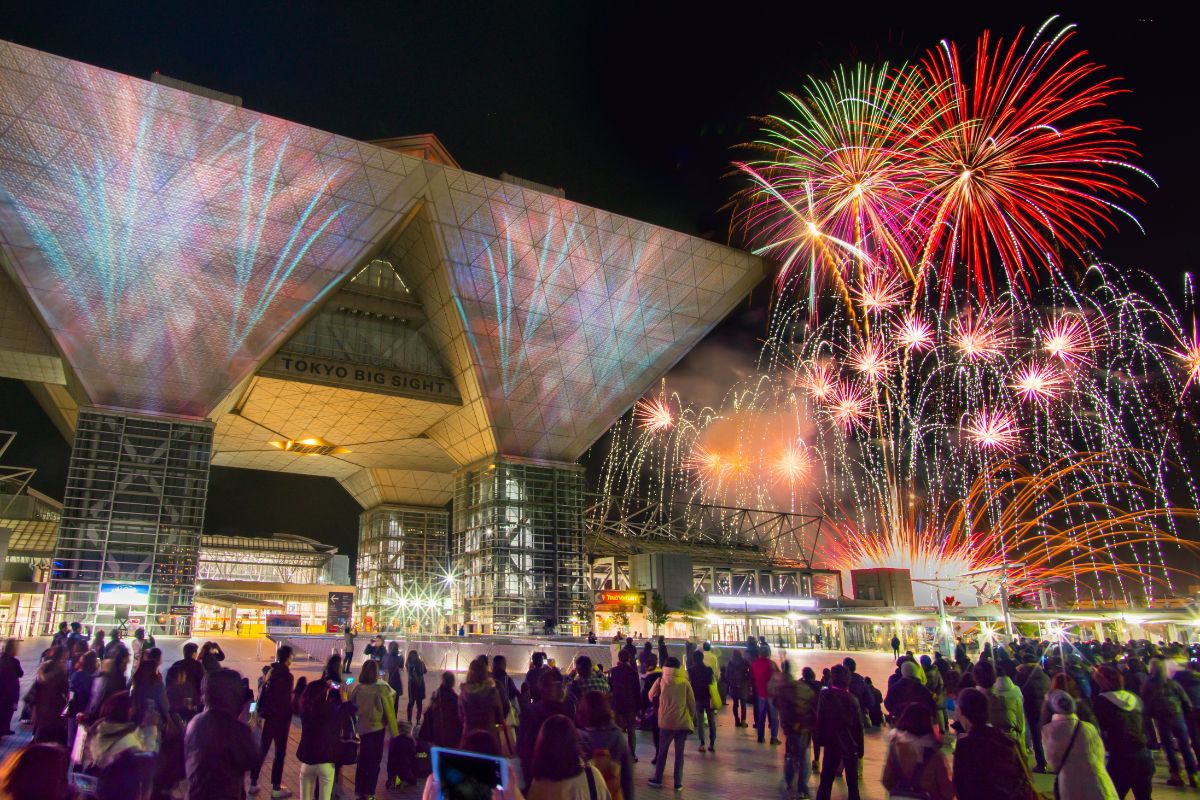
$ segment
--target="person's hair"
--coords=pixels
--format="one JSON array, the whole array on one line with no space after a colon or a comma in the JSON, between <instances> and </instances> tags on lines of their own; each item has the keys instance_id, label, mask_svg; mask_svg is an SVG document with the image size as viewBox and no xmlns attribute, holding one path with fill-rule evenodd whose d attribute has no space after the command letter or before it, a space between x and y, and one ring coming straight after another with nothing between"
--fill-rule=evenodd
<instances>
[{"instance_id":1,"label":"person's hair","mask_svg":"<svg viewBox=\"0 0 1200 800\"><path fill-rule=\"evenodd\" d=\"M540 667L544 662L545 658L545 654L539 651L535 651L531 657L531 661L532 665L536 667Z\"/></svg>"},{"instance_id":2,"label":"person's hair","mask_svg":"<svg viewBox=\"0 0 1200 800\"><path fill-rule=\"evenodd\" d=\"M109 662L108 675L112 677L120 676L123 679L131 657L125 652L118 652Z\"/></svg>"},{"instance_id":3,"label":"person's hair","mask_svg":"<svg viewBox=\"0 0 1200 800\"><path fill-rule=\"evenodd\" d=\"M277 649L276 660L277 662L282 663L293 656L294 649L289 645L282 645Z\"/></svg>"},{"instance_id":4,"label":"person's hair","mask_svg":"<svg viewBox=\"0 0 1200 800\"><path fill-rule=\"evenodd\" d=\"M5 642L2 655L15 657L17 655L19 644L19 640L15 638L9 638L5 640Z\"/></svg>"},{"instance_id":5,"label":"person's hair","mask_svg":"<svg viewBox=\"0 0 1200 800\"><path fill-rule=\"evenodd\" d=\"M484 730L473 730L466 733L462 738L460 744L460 749L471 752L494 756L501 756L499 742L495 734Z\"/></svg>"},{"instance_id":6,"label":"person's hair","mask_svg":"<svg viewBox=\"0 0 1200 800\"><path fill-rule=\"evenodd\" d=\"M976 683L981 689L990 690L994 685L996 680L996 676L994 668L990 662L981 660L973 666L972 672Z\"/></svg>"},{"instance_id":7,"label":"person's hair","mask_svg":"<svg viewBox=\"0 0 1200 800\"><path fill-rule=\"evenodd\" d=\"M550 717L543 723L535 744L531 771L533 780L559 781L570 779L582 773L583 767L580 756L581 748L576 728L569 718L563 715L555 715Z\"/></svg>"},{"instance_id":8,"label":"person's hair","mask_svg":"<svg viewBox=\"0 0 1200 800\"><path fill-rule=\"evenodd\" d=\"M327 660L325 668L325 674L333 677L340 682L341 669L342 659L340 654L334 653Z\"/></svg>"},{"instance_id":9,"label":"person's hair","mask_svg":"<svg viewBox=\"0 0 1200 800\"><path fill-rule=\"evenodd\" d=\"M668 656L664 664L665 668L679 669L681 665L678 657L674 656Z\"/></svg>"},{"instance_id":10,"label":"person's hair","mask_svg":"<svg viewBox=\"0 0 1200 800\"><path fill-rule=\"evenodd\" d=\"M577 710L575 721L577 726L583 728L606 728L612 723L614 718L608 694L594 690L584 693Z\"/></svg>"},{"instance_id":11,"label":"person's hair","mask_svg":"<svg viewBox=\"0 0 1200 800\"><path fill-rule=\"evenodd\" d=\"M856 664L855 660L851 657L848 656L842 659L842 665L851 673L855 672L856 668Z\"/></svg>"},{"instance_id":12,"label":"person's hair","mask_svg":"<svg viewBox=\"0 0 1200 800\"><path fill-rule=\"evenodd\" d=\"M195 656L199 648L195 642L188 642L183 647L182 652L184 658L191 658Z\"/></svg>"},{"instance_id":13,"label":"person's hair","mask_svg":"<svg viewBox=\"0 0 1200 800\"><path fill-rule=\"evenodd\" d=\"M68 630L69 625L67 621L60 621L58 628L59 632L64 632Z\"/></svg>"},{"instance_id":14,"label":"person's hair","mask_svg":"<svg viewBox=\"0 0 1200 800\"><path fill-rule=\"evenodd\" d=\"M1076 709L1076 704L1074 699L1067 693L1061 690L1055 690L1048 694L1046 700L1048 706L1054 713L1066 715L1075 713Z\"/></svg>"},{"instance_id":15,"label":"person's hair","mask_svg":"<svg viewBox=\"0 0 1200 800\"><path fill-rule=\"evenodd\" d=\"M86 673L95 673L99 667L99 656L94 651L88 650L83 653L77 661L76 670Z\"/></svg>"},{"instance_id":16,"label":"person's hair","mask_svg":"<svg viewBox=\"0 0 1200 800\"><path fill-rule=\"evenodd\" d=\"M973 727L984 726L988 718L988 698L984 691L977 688L971 688L960 691L956 699L960 713Z\"/></svg>"},{"instance_id":17,"label":"person's hair","mask_svg":"<svg viewBox=\"0 0 1200 800\"><path fill-rule=\"evenodd\" d=\"M629 664L632 660L632 653L628 649L622 648L618 653L618 662L622 664Z\"/></svg>"},{"instance_id":18,"label":"person's hair","mask_svg":"<svg viewBox=\"0 0 1200 800\"><path fill-rule=\"evenodd\" d=\"M100 719L116 723L128 723L132 721L133 705L129 691L120 691L111 695L104 701L99 710Z\"/></svg>"},{"instance_id":19,"label":"person's hair","mask_svg":"<svg viewBox=\"0 0 1200 800\"><path fill-rule=\"evenodd\" d=\"M480 683L485 682L488 678L488 667L486 657L482 661L478 659L471 661L467 670L465 683Z\"/></svg>"},{"instance_id":20,"label":"person's hair","mask_svg":"<svg viewBox=\"0 0 1200 800\"><path fill-rule=\"evenodd\" d=\"M399 655L400 651L399 641L392 640L394 641L389 642L387 646L387 650L390 655L395 656Z\"/></svg>"},{"instance_id":21,"label":"person's hair","mask_svg":"<svg viewBox=\"0 0 1200 800\"><path fill-rule=\"evenodd\" d=\"M1103 691L1117 691L1124 688L1124 678L1120 671L1116 668L1109 665L1102 665L1095 670L1094 676L1096 682Z\"/></svg>"},{"instance_id":22,"label":"person's hair","mask_svg":"<svg viewBox=\"0 0 1200 800\"><path fill-rule=\"evenodd\" d=\"M495 655L492 660L492 675L497 678L499 678L506 675L507 663L506 657L502 655Z\"/></svg>"},{"instance_id":23,"label":"person's hair","mask_svg":"<svg viewBox=\"0 0 1200 800\"><path fill-rule=\"evenodd\" d=\"M593 664L592 660L589 656L580 654L574 659L574 665L576 670L579 675L586 678L591 676L593 672Z\"/></svg>"},{"instance_id":24,"label":"person's hair","mask_svg":"<svg viewBox=\"0 0 1200 800\"><path fill-rule=\"evenodd\" d=\"M1167 663L1165 659L1154 658L1149 661L1149 674L1154 677L1164 680L1168 678L1167 669Z\"/></svg>"},{"instance_id":25,"label":"person's hair","mask_svg":"<svg viewBox=\"0 0 1200 800\"><path fill-rule=\"evenodd\" d=\"M832 685L839 688L848 688L850 680L850 673L842 664L836 664L830 670L830 680Z\"/></svg>"},{"instance_id":26,"label":"person's hair","mask_svg":"<svg viewBox=\"0 0 1200 800\"><path fill-rule=\"evenodd\" d=\"M758 657L763 658L769 658L771 653L770 646L764 643L760 643L758 646Z\"/></svg>"},{"instance_id":27,"label":"person's hair","mask_svg":"<svg viewBox=\"0 0 1200 800\"><path fill-rule=\"evenodd\" d=\"M68 778L69 757L66 749L59 745L48 743L35 743L16 750L9 755L0 766L0 794L13 800L56 800L69 796L70 786Z\"/></svg>"},{"instance_id":28,"label":"person's hair","mask_svg":"<svg viewBox=\"0 0 1200 800\"><path fill-rule=\"evenodd\" d=\"M231 715L236 715L240 711L246 690L246 686L241 676L237 671L223 667L207 675L204 679L202 687L204 705L209 708L223 711Z\"/></svg>"},{"instance_id":29,"label":"person's hair","mask_svg":"<svg viewBox=\"0 0 1200 800\"><path fill-rule=\"evenodd\" d=\"M868 676L864 676L864 681L865 685L869 686L873 686L873 684L872 679Z\"/></svg>"},{"instance_id":30,"label":"person's hair","mask_svg":"<svg viewBox=\"0 0 1200 800\"><path fill-rule=\"evenodd\" d=\"M143 638L146 633L145 628L140 627L135 630L135 638Z\"/></svg>"},{"instance_id":31,"label":"person's hair","mask_svg":"<svg viewBox=\"0 0 1200 800\"><path fill-rule=\"evenodd\" d=\"M208 641L203 644L200 650L200 658L202 659L213 653L215 648L217 647L216 642Z\"/></svg>"},{"instance_id":32,"label":"person's hair","mask_svg":"<svg viewBox=\"0 0 1200 800\"><path fill-rule=\"evenodd\" d=\"M103 641L105 638L105 631L102 629L98 629L95 631L94 640L97 641Z\"/></svg>"},{"instance_id":33,"label":"person's hair","mask_svg":"<svg viewBox=\"0 0 1200 800\"><path fill-rule=\"evenodd\" d=\"M378 662L373 659L368 659L360 669L359 680L360 684L369 685L374 684L378 681L379 673L379 667Z\"/></svg>"},{"instance_id":34,"label":"person's hair","mask_svg":"<svg viewBox=\"0 0 1200 800\"><path fill-rule=\"evenodd\" d=\"M706 640L703 643L702 647L703 651L711 651L712 646L710 641Z\"/></svg>"},{"instance_id":35,"label":"person's hair","mask_svg":"<svg viewBox=\"0 0 1200 800\"><path fill-rule=\"evenodd\" d=\"M688 656L689 664L689 668L698 669L704 667L703 651L695 650Z\"/></svg>"},{"instance_id":36,"label":"person's hair","mask_svg":"<svg viewBox=\"0 0 1200 800\"><path fill-rule=\"evenodd\" d=\"M802 668L801 675L803 680L815 680L816 675L814 671L811 666L806 666Z\"/></svg>"},{"instance_id":37,"label":"person's hair","mask_svg":"<svg viewBox=\"0 0 1200 800\"><path fill-rule=\"evenodd\" d=\"M896 728L916 736L924 736L933 734L933 719L929 709L917 703L910 703L904 707L896 723Z\"/></svg>"},{"instance_id":38,"label":"person's hair","mask_svg":"<svg viewBox=\"0 0 1200 800\"><path fill-rule=\"evenodd\" d=\"M1052 690L1063 690L1074 698L1078 699L1082 698L1082 692L1076 680L1068 672L1059 672L1052 678L1050 688Z\"/></svg>"},{"instance_id":39,"label":"person's hair","mask_svg":"<svg viewBox=\"0 0 1200 800\"><path fill-rule=\"evenodd\" d=\"M656 653L651 652L646 655L644 660L648 671L656 669L658 666L658 659Z\"/></svg>"},{"instance_id":40,"label":"person's hair","mask_svg":"<svg viewBox=\"0 0 1200 800\"><path fill-rule=\"evenodd\" d=\"M157 658L153 658L148 654L144 654L142 660L135 669L131 679L131 685L146 682L161 680L159 669L161 654L160 650Z\"/></svg>"},{"instance_id":41,"label":"person's hair","mask_svg":"<svg viewBox=\"0 0 1200 800\"><path fill-rule=\"evenodd\" d=\"M81 623L77 621L73 621L70 625L71 631L80 631L82 627Z\"/></svg>"},{"instance_id":42,"label":"person's hair","mask_svg":"<svg viewBox=\"0 0 1200 800\"><path fill-rule=\"evenodd\" d=\"M448 670L443 672L441 679L441 688L446 689L453 690L456 683L456 676L454 672Z\"/></svg>"},{"instance_id":43,"label":"person's hair","mask_svg":"<svg viewBox=\"0 0 1200 800\"><path fill-rule=\"evenodd\" d=\"M314 705L328 700L331 689L329 682L323 679L319 679L311 682L306 685L300 699L300 709L302 713L306 712L311 709Z\"/></svg>"}]
</instances>

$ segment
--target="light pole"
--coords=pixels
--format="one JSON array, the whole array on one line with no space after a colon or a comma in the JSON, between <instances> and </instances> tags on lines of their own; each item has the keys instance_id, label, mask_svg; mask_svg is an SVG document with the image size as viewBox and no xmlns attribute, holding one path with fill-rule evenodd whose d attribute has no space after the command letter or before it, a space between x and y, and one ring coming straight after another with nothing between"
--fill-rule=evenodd
<instances>
[{"instance_id":1,"label":"light pole","mask_svg":"<svg viewBox=\"0 0 1200 800\"><path fill-rule=\"evenodd\" d=\"M989 574L997 571L1001 572L999 595L1000 599L1002 616L1010 645L1014 637L1014 630L1010 614L1007 584L1008 580L1008 569L1027 566L1024 562L1011 562L1004 561L1001 565L964 573L963 578Z\"/></svg>"},{"instance_id":2,"label":"light pole","mask_svg":"<svg viewBox=\"0 0 1200 800\"><path fill-rule=\"evenodd\" d=\"M947 582L951 579L920 579L912 578L912 582L934 587L938 609L939 621L939 637L944 641L947 658L953 658L953 650L952 637L946 635L949 625L946 615L945 606L943 599L941 583Z\"/></svg>"}]
</instances>

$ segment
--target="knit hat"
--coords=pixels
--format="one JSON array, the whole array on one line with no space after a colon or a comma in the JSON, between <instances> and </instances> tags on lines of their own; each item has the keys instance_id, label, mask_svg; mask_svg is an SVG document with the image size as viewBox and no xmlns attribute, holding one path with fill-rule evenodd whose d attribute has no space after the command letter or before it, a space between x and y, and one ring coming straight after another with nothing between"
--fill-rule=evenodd
<instances>
[{"instance_id":1,"label":"knit hat","mask_svg":"<svg viewBox=\"0 0 1200 800\"><path fill-rule=\"evenodd\" d=\"M1047 697L1047 702L1053 713L1067 715L1076 713L1076 702L1069 694L1061 690L1053 690Z\"/></svg>"}]
</instances>

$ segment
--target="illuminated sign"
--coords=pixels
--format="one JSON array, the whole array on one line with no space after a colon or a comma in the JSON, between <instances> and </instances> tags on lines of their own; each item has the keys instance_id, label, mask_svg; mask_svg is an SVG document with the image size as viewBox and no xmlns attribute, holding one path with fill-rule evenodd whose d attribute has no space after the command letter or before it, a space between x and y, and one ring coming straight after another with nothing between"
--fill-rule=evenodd
<instances>
[{"instance_id":1,"label":"illuminated sign","mask_svg":"<svg viewBox=\"0 0 1200 800\"><path fill-rule=\"evenodd\" d=\"M595 601L597 605L611 606L641 606L645 605L645 592L627 590L623 591L605 590L596 593Z\"/></svg>"},{"instance_id":2,"label":"illuminated sign","mask_svg":"<svg viewBox=\"0 0 1200 800\"><path fill-rule=\"evenodd\" d=\"M101 583L98 598L98 604L144 607L148 604L149 586L145 584L117 583Z\"/></svg>"},{"instance_id":3,"label":"illuminated sign","mask_svg":"<svg viewBox=\"0 0 1200 800\"><path fill-rule=\"evenodd\" d=\"M461 404L461 399L452 381L447 378L427 376L405 371L378 367L365 367L332 360L287 354L278 354L267 361L259 371L259 375L297 380L317 384L446 403Z\"/></svg>"},{"instance_id":4,"label":"illuminated sign","mask_svg":"<svg viewBox=\"0 0 1200 800\"><path fill-rule=\"evenodd\" d=\"M735 611L812 611L818 609L818 602L816 598L806 597L768 597L708 595L707 604L712 610Z\"/></svg>"}]
</instances>

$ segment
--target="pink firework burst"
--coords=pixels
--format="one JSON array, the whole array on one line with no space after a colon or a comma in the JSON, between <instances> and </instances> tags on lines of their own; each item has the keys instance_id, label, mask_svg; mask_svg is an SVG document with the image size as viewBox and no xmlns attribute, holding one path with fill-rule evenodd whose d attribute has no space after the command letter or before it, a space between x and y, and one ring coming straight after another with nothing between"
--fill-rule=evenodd
<instances>
[{"instance_id":1,"label":"pink firework burst","mask_svg":"<svg viewBox=\"0 0 1200 800\"><path fill-rule=\"evenodd\" d=\"M847 360L851 367L865 378L872 381L878 381L885 378L893 363L891 356L882 344L872 341L865 341L855 346Z\"/></svg>"},{"instance_id":2,"label":"pink firework burst","mask_svg":"<svg viewBox=\"0 0 1200 800\"><path fill-rule=\"evenodd\" d=\"M669 430L674 426L676 420L669 405L662 398L641 398L635 406L635 418L638 424L642 429L657 433Z\"/></svg>"},{"instance_id":3,"label":"pink firework burst","mask_svg":"<svg viewBox=\"0 0 1200 800\"><path fill-rule=\"evenodd\" d=\"M807 366L797 377L797 384L807 392L812 399L818 402L826 402L834 395L836 387L836 377L833 370L828 365L814 363Z\"/></svg>"},{"instance_id":4,"label":"pink firework burst","mask_svg":"<svg viewBox=\"0 0 1200 800\"><path fill-rule=\"evenodd\" d=\"M1018 446L1020 439L1020 429L1012 416L1004 412L990 412L985 410L976 415L966 426L966 434L980 447L988 450L1009 451Z\"/></svg>"},{"instance_id":5,"label":"pink firework burst","mask_svg":"<svg viewBox=\"0 0 1200 800\"><path fill-rule=\"evenodd\" d=\"M863 390L856 385L840 382L830 398L830 402L826 412L838 427L848 434L856 427L865 427L868 418L869 402Z\"/></svg>"},{"instance_id":6,"label":"pink firework burst","mask_svg":"<svg viewBox=\"0 0 1200 800\"><path fill-rule=\"evenodd\" d=\"M899 346L909 351L923 351L933 346L933 331L931 325L916 315L909 314L895 326L895 337Z\"/></svg>"},{"instance_id":7,"label":"pink firework burst","mask_svg":"<svg viewBox=\"0 0 1200 800\"><path fill-rule=\"evenodd\" d=\"M1096 347L1084 319L1077 315L1065 315L1052 320L1049 324L1043 336L1043 349L1052 358L1056 358L1068 365L1090 364L1089 353Z\"/></svg>"},{"instance_id":8,"label":"pink firework burst","mask_svg":"<svg viewBox=\"0 0 1200 800\"><path fill-rule=\"evenodd\" d=\"M1039 401L1050 402L1060 397L1065 387L1065 382L1062 374L1052 366L1034 363L1021 366L1014 375L1010 386L1020 399L1029 402Z\"/></svg>"},{"instance_id":9,"label":"pink firework burst","mask_svg":"<svg viewBox=\"0 0 1200 800\"><path fill-rule=\"evenodd\" d=\"M1184 393L1192 382L1200 381L1200 332L1198 332L1196 320L1193 318L1193 330L1190 339L1179 339L1179 349L1170 351L1173 356L1180 360L1186 372L1187 378L1183 389Z\"/></svg>"}]
</instances>

